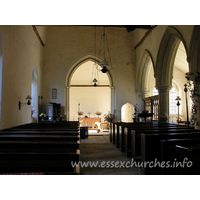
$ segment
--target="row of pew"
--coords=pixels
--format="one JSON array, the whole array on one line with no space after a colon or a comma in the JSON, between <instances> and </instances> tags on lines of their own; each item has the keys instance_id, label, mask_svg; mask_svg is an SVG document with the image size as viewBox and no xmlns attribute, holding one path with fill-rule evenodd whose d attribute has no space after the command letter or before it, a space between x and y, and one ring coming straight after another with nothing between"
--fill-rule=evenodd
<instances>
[{"instance_id":1,"label":"row of pew","mask_svg":"<svg viewBox=\"0 0 200 200\"><path fill-rule=\"evenodd\" d=\"M64 122L48 123L32 123L6 129L0 131L0 174L40 173L48 175L59 174L80 174L80 168L77 166L72 166L72 162L78 163L80 156L80 140L79 121L62 121Z\"/></svg>"},{"instance_id":2,"label":"row of pew","mask_svg":"<svg viewBox=\"0 0 200 200\"><path fill-rule=\"evenodd\" d=\"M114 123L111 123L110 134L110 141L118 148L128 157L133 159L139 166L139 168L143 174L148 175L181 175L200 174L199 168L200 166L200 130L196 129L193 127L186 125L181 125L169 123L150 122L142 123L133 123L118 122Z\"/></svg>"}]
</instances>

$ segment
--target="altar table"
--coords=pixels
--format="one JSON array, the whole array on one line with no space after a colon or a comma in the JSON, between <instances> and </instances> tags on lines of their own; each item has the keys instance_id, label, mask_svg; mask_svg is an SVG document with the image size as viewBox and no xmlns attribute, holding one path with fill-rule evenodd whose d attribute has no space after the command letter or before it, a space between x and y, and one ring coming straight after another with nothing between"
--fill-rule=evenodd
<instances>
[{"instance_id":1,"label":"altar table","mask_svg":"<svg viewBox=\"0 0 200 200\"><path fill-rule=\"evenodd\" d=\"M97 129L97 125L96 127L95 122L97 122L101 123L101 118L78 118L79 121L81 126L88 126L88 129L91 130L96 130Z\"/></svg>"}]
</instances>

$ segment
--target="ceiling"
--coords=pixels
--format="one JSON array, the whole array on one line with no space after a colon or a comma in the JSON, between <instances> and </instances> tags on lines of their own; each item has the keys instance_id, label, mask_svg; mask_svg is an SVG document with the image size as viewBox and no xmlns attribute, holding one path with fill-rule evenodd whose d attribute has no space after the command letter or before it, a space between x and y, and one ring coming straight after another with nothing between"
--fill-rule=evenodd
<instances>
[{"instance_id":1,"label":"ceiling","mask_svg":"<svg viewBox=\"0 0 200 200\"><path fill-rule=\"evenodd\" d=\"M71 26L78 27L78 26L81 27L79 26L86 27L94 27L92 26L101 27L106 27L115 28L122 29L126 29L128 32L133 31L136 29L143 29L150 30L154 28L156 26L152 25L33 25L36 26L51 26L64 27L68 26L73 27Z\"/></svg>"}]
</instances>

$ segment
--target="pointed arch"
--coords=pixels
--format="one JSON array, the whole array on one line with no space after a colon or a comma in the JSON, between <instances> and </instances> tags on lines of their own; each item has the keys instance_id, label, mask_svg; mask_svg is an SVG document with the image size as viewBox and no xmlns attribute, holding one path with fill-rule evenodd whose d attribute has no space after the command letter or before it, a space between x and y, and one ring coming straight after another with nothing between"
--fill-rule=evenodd
<instances>
[{"instance_id":1,"label":"pointed arch","mask_svg":"<svg viewBox=\"0 0 200 200\"><path fill-rule=\"evenodd\" d=\"M152 55L151 54L148 50L145 50L142 57L137 73L137 76L138 78L136 82L137 100L138 105L139 103L139 111L141 112L143 110L144 106L143 98L149 94L148 89L144 89L147 88L148 84L149 77L148 76L152 66L153 68L153 73L155 78L155 67Z\"/></svg>"},{"instance_id":2,"label":"pointed arch","mask_svg":"<svg viewBox=\"0 0 200 200\"><path fill-rule=\"evenodd\" d=\"M190 44L189 58L190 62L189 68L191 73L197 71L199 72L200 70L200 65L199 67L200 59L199 53L200 51L200 25L195 25L193 31Z\"/></svg>"},{"instance_id":3,"label":"pointed arch","mask_svg":"<svg viewBox=\"0 0 200 200\"><path fill-rule=\"evenodd\" d=\"M65 86L66 87L65 94L65 114L68 120L70 119L69 114L69 99L70 91L69 93L70 87L70 85L72 77L78 67L79 67L83 64L89 61L95 62L99 65L100 64L100 60L99 60L95 57L91 55L89 55L84 57L83 57L73 64L68 73L66 77ZM114 85L113 78L110 71L108 71L107 74L109 80L111 92L111 113L114 113L114 111L116 107L115 93L115 89Z\"/></svg>"},{"instance_id":4,"label":"pointed arch","mask_svg":"<svg viewBox=\"0 0 200 200\"><path fill-rule=\"evenodd\" d=\"M156 86L167 86L171 87L172 83L173 74L173 70L175 58L177 51L179 45L181 41L182 41L186 51L187 57L187 61L189 57L188 54L188 48L184 39L180 32L175 28L170 26L166 29L159 48L156 64L156 71L155 75L156 79Z\"/></svg>"},{"instance_id":5,"label":"pointed arch","mask_svg":"<svg viewBox=\"0 0 200 200\"><path fill-rule=\"evenodd\" d=\"M147 79L146 79L148 74L149 73L147 73L152 63L154 75L155 78L155 66L152 55L151 54L148 50L145 50L144 55L143 53L142 59L140 64L139 69L137 72L137 75L138 79L136 83L136 87L138 92L142 92L145 91L145 87Z\"/></svg>"}]
</instances>

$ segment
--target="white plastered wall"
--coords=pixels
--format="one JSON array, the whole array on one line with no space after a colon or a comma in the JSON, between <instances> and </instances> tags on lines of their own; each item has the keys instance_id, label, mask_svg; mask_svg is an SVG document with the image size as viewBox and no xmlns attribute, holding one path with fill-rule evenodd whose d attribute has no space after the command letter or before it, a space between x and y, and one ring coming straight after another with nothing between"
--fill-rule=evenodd
<instances>
[{"instance_id":1,"label":"white plastered wall","mask_svg":"<svg viewBox=\"0 0 200 200\"><path fill-rule=\"evenodd\" d=\"M40 43L33 30L32 26L0 26L0 31L2 36L3 56L3 61L2 94L2 117L0 123L0 129L7 128L31 122L31 106L25 105L19 111L19 100L23 103L27 103L26 97L31 94L32 75L33 67L36 66L38 74L38 87L39 93L41 90L41 76L42 60L43 48Z\"/></svg>"},{"instance_id":2,"label":"white plastered wall","mask_svg":"<svg viewBox=\"0 0 200 200\"><path fill-rule=\"evenodd\" d=\"M71 68L80 60L90 55L94 55L94 27L65 27L61 29L58 27L49 27L47 31L44 57L43 80L43 93L44 97L43 102L43 108L45 112L45 103L52 102L61 103L63 112L64 112L66 104L64 100L68 99L66 90L71 89L66 87L66 78L70 72ZM133 34L128 32L124 29L108 29L106 31L109 45L109 49L113 67L113 70L109 73L112 75L113 85L115 87L110 89L116 91L111 95L115 96L111 99L115 99L116 119L120 120L121 114L121 106L128 101L133 105L135 102L135 58L134 49L132 44ZM96 43L97 47L97 54L99 49L101 36L103 32L103 28L97 28L97 39ZM51 94L52 88L57 88L58 95L57 99L52 99ZM61 113L64 114L69 114L67 113Z\"/></svg>"}]
</instances>

